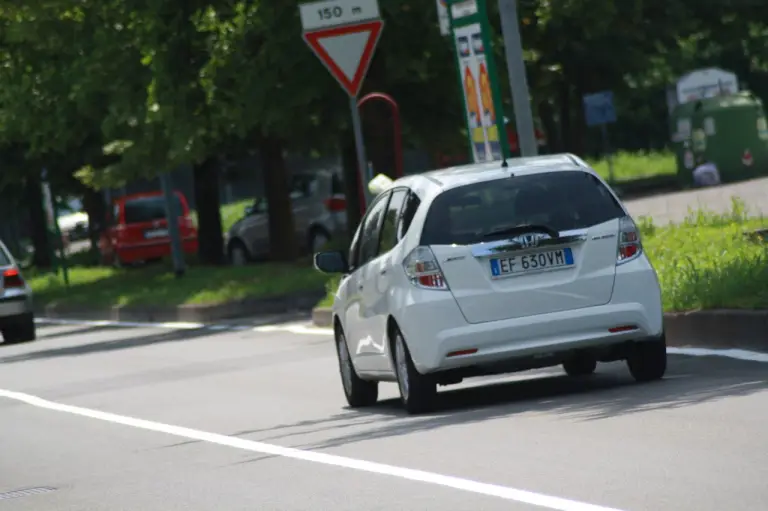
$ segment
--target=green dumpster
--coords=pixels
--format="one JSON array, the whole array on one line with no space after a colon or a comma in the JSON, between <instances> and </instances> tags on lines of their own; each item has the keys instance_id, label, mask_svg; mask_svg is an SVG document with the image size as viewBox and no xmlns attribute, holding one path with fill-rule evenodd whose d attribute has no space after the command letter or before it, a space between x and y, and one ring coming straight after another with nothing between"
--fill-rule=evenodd
<instances>
[{"instance_id":1,"label":"green dumpster","mask_svg":"<svg viewBox=\"0 0 768 511\"><path fill-rule=\"evenodd\" d=\"M677 160L678 175L681 184L690 186L693 181L692 172L695 167L695 160L700 156L715 163L718 167L722 182L734 182L768 175L768 126L762 102L748 91L736 94L703 99L680 105L673 111L671 118L672 141Z\"/></svg>"}]
</instances>

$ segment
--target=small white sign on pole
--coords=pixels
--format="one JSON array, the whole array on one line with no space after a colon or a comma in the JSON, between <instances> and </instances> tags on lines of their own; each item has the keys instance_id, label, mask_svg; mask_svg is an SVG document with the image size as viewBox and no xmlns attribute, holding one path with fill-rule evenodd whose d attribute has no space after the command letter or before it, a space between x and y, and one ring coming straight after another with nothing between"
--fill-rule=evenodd
<instances>
[{"instance_id":1,"label":"small white sign on pole","mask_svg":"<svg viewBox=\"0 0 768 511\"><path fill-rule=\"evenodd\" d=\"M458 19L466 17L478 13L478 6L476 0L466 0L461 2L453 4L451 8L453 18Z\"/></svg>"},{"instance_id":2,"label":"small white sign on pole","mask_svg":"<svg viewBox=\"0 0 768 511\"><path fill-rule=\"evenodd\" d=\"M380 18L378 0L324 0L317 2L307 3L300 5L300 15L304 32L356 23Z\"/></svg>"},{"instance_id":3,"label":"small white sign on pole","mask_svg":"<svg viewBox=\"0 0 768 511\"><path fill-rule=\"evenodd\" d=\"M450 35L450 21L448 8L447 4L447 0L436 0L438 19L441 34L445 36L446 35Z\"/></svg>"}]
</instances>

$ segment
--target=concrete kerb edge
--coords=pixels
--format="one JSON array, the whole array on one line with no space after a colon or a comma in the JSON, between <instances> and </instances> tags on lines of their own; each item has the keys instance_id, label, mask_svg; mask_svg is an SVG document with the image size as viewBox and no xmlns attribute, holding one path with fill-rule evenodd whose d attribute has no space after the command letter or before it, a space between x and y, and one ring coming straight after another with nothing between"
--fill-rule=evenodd
<instances>
[{"instance_id":1,"label":"concrete kerb edge","mask_svg":"<svg viewBox=\"0 0 768 511\"><path fill-rule=\"evenodd\" d=\"M312 312L312 321L314 326L324 328L328 328L332 327L333 318L332 309L329 307L315 307Z\"/></svg>"},{"instance_id":2,"label":"concrete kerb edge","mask_svg":"<svg viewBox=\"0 0 768 511\"><path fill-rule=\"evenodd\" d=\"M77 319L93 321L111 321L153 323L212 323L222 320L296 312L309 312L319 300L325 296L325 290L321 289L315 291L292 295L242 300L213 305L188 305L164 307L116 306L103 309L96 309L58 304L34 307L36 315L52 319Z\"/></svg>"},{"instance_id":3,"label":"concrete kerb edge","mask_svg":"<svg viewBox=\"0 0 768 511\"><path fill-rule=\"evenodd\" d=\"M668 345L672 347L698 347L716 349L741 349L768 352L768 310L714 310L710 311L696 311L681 313L666 313L664 317ZM326 307L316 307L312 313L313 324L318 327L327 328L332 326L332 310Z\"/></svg>"}]
</instances>

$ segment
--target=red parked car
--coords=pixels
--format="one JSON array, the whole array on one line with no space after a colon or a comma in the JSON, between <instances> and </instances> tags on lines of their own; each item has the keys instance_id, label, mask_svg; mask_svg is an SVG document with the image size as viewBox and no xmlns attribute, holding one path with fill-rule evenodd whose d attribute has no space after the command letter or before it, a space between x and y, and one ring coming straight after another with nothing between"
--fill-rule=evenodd
<instances>
[{"instance_id":1,"label":"red parked car","mask_svg":"<svg viewBox=\"0 0 768 511\"><path fill-rule=\"evenodd\" d=\"M112 211L108 216L107 228L100 238L100 251L103 264L122 265L158 260L171 254L170 240L166 217L165 200L163 194L158 191L125 196L114 201ZM198 249L198 239L197 230L191 217L188 203L184 195L177 191L175 195L175 207L178 219L183 251L188 254L196 253Z\"/></svg>"}]
</instances>

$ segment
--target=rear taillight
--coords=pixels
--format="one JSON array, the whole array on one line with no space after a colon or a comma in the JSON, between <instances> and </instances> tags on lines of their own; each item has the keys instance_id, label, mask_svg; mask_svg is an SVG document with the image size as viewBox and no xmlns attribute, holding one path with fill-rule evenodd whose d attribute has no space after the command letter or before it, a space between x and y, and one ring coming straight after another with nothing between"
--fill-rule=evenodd
<instances>
[{"instance_id":1,"label":"rear taillight","mask_svg":"<svg viewBox=\"0 0 768 511\"><path fill-rule=\"evenodd\" d=\"M187 215L182 217L181 218L180 227L187 229L190 229L194 228L194 222L191 216Z\"/></svg>"},{"instance_id":2,"label":"rear taillight","mask_svg":"<svg viewBox=\"0 0 768 511\"><path fill-rule=\"evenodd\" d=\"M617 264L623 264L637 258L642 252L642 245L639 230L633 220L629 217L624 217L620 220L619 235L619 241L617 259Z\"/></svg>"},{"instance_id":3,"label":"rear taillight","mask_svg":"<svg viewBox=\"0 0 768 511\"><path fill-rule=\"evenodd\" d=\"M4 271L3 273L4 287L7 288L17 288L24 287L25 284L17 268L12 268Z\"/></svg>"},{"instance_id":4,"label":"rear taillight","mask_svg":"<svg viewBox=\"0 0 768 511\"><path fill-rule=\"evenodd\" d=\"M437 260L430 247L421 246L414 249L405 259L403 265L407 276L413 285L423 288L437 290L448 290L448 286Z\"/></svg>"},{"instance_id":5,"label":"rear taillight","mask_svg":"<svg viewBox=\"0 0 768 511\"><path fill-rule=\"evenodd\" d=\"M344 197L330 197L332 198L325 199L324 203L329 212L335 213L338 212L344 212L346 209L346 201Z\"/></svg>"}]
</instances>

